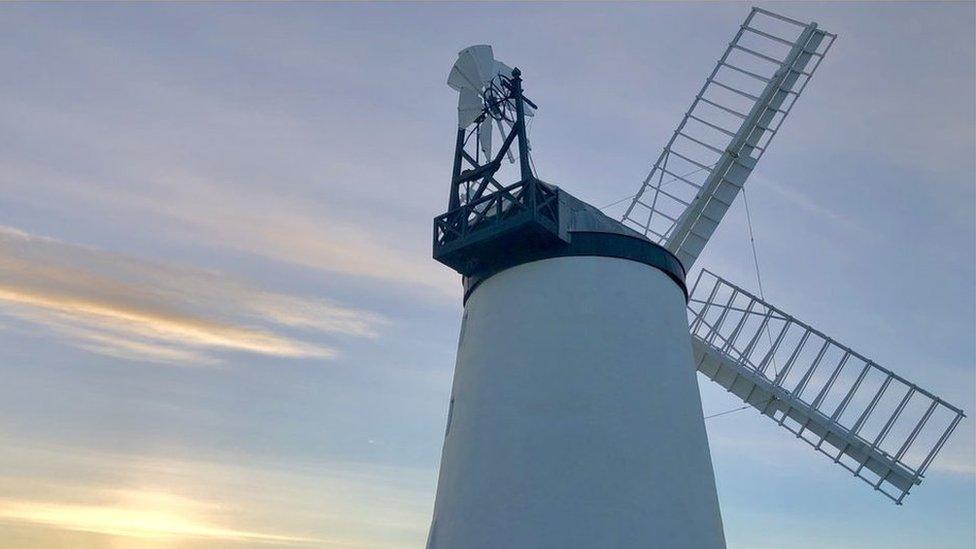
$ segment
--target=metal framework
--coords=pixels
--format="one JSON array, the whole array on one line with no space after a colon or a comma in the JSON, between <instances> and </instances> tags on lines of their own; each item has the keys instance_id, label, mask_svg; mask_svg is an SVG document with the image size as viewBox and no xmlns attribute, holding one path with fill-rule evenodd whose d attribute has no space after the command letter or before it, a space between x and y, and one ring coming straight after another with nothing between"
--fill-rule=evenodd
<instances>
[{"instance_id":1,"label":"metal framework","mask_svg":"<svg viewBox=\"0 0 976 549\"><path fill-rule=\"evenodd\" d=\"M434 248L439 254L451 253L456 245L470 245L471 236L489 239L511 227L519 225L528 218L544 224L551 232L558 233L558 195L556 190L533 178L504 187L493 193L481 196L441 215L434 219Z\"/></svg>"},{"instance_id":2,"label":"metal framework","mask_svg":"<svg viewBox=\"0 0 976 549\"><path fill-rule=\"evenodd\" d=\"M913 486L921 482L924 473L965 414L961 410L751 294L708 271L702 270L691 292L688 309L697 369L857 476L900 504Z\"/></svg>"},{"instance_id":3,"label":"metal framework","mask_svg":"<svg viewBox=\"0 0 976 549\"><path fill-rule=\"evenodd\" d=\"M494 78L482 92L483 107L474 124L458 129L448 211L454 210L462 205L477 202L489 189L500 191L506 187L494 177L501 167L503 158L507 156L512 160L511 147L516 140L519 159L520 182L533 178L528 152L529 148L525 125L526 104L532 108L538 108L522 94L521 72L516 67L509 76L501 74ZM500 148L493 157L489 156L491 125L493 121L505 138ZM482 134L488 131L488 149L483 148L484 140Z\"/></svg>"},{"instance_id":4,"label":"metal framework","mask_svg":"<svg viewBox=\"0 0 976 549\"><path fill-rule=\"evenodd\" d=\"M491 59L492 65L503 69L476 93L469 122L458 129L448 211L434 219L433 244L433 258L469 277L519 247L540 245L568 239L560 223L559 190L538 180L533 174L529 157L525 118L537 106L523 95L521 73ZM513 144L517 146L519 165L518 181L503 183L499 182L499 171L506 156L515 163L511 151ZM503 134L504 142L494 156L487 156L491 153L490 134L494 126ZM480 113L476 111L477 105L481 105Z\"/></svg>"},{"instance_id":5,"label":"metal framework","mask_svg":"<svg viewBox=\"0 0 976 549\"><path fill-rule=\"evenodd\" d=\"M695 98L623 216L622 221L673 252L689 270L773 138L832 44L835 36L818 28L816 23L807 24L758 8L753 8Z\"/></svg>"}]
</instances>

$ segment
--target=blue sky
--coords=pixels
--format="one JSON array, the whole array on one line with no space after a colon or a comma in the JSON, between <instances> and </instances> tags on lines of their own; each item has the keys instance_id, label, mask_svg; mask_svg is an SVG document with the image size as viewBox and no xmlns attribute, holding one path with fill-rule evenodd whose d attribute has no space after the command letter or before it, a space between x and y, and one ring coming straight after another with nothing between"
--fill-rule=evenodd
<instances>
[{"instance_id":1,"label":"blue sky","mask_svg":"<svg viewBox=\"0 0 976 549\"><path fill-rule=\"evenodd\" d=\"M747 10L749 4L301 4L8 4L0 8L0 168L0 540L12 547L228 547L268 545L339 548L422 548L431 511L460 315L458 277L430 259L430 220L446 206L455 124L455 93L443 83L459 48L491 42L498 57L523 69L528 94L541 106L532 126L533 157L542 178L600 206L633 193ZM886 366L973 413L976 316L976 129L976 9L972 3L768 4L840 36L747 187L768 300ZM973 422L967 419L904 507L895 506L754 412L743 411L706 422L730 548L817 547L971 547L976 537L976 463ZM756 287L742 200L729 213L699 263L748 288ZM736 402L700 377L706 414L734 407Z\"/></svg>"}]
</instances>

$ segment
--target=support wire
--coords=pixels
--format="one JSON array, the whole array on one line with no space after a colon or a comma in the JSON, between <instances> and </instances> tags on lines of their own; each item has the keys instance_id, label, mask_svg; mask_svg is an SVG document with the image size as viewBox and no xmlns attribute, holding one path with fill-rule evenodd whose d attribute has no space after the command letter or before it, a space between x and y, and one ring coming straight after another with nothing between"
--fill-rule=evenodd
<instances>
[{"instance_id":1,"label":"support wire","mask_svg":"<svg viewBox=\"0 0 976 549\"><path fill-rule=\"evenodd\" d=\"M752 221L745 187L742 187L741 191L744 202L750 241L754 262L756 276L759 294L763 301L765 301L764 291L761 277L760 266L755 238L755 233ZM704 417L705 420L745 410L754 406L747 404L746 405L715 413ZM776 364L775 355L770 357L775 376L778 376L778 365ZM772 339L768 324L765 329L767 339L772 349ZM764 405L776 398L773 397L759 405Z\"/></svg>"},{"instance_id":2,"label":"support wire","mask_svg":"<svg viewBox=\"0 0 976 549\"><path fill-rule=\"evenodd\" d=\"M741 190L744 203L750 240L754 261L757 282L760 298L765 302L766 300L763 287L760 267L753 225L745 187L743 186ZM778 377L778 366L775 359L775 354L772 354L771 361L773 366L774 374ZM772 348L773 344L768 324L765 330L770 348Z\"/></svg>"}]
</instances>

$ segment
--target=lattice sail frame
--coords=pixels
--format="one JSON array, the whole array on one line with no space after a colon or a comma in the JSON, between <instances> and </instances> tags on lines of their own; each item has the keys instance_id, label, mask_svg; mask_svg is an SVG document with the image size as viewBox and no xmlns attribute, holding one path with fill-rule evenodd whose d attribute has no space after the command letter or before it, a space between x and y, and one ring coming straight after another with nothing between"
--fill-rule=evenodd
<instances>
[{"instance_id":1,"label":"lattice sail frame","mask_svg":"<svg viewBox=\"0 0 976 549\"><path fill-rule=\"evenodd\" d=\"M900 505L912 486L920 484L926 470L964 416L961 410L746 291L703 269L692 290L688 308L697 369L880 491Z\"/></svg>"},{"instance_id":2,"label":"lattice sail frame","mask_svg":"<svg viewBox=\"0 0 976 549\"><path fill-rule=\"evenodd\" d=\"M753 8L697 95L623 216L622 222L670 250L690 269L795 103L834 41L835 36L818 28L816 23L807 24L758 8Z\"/></svg>"}]
</instances>

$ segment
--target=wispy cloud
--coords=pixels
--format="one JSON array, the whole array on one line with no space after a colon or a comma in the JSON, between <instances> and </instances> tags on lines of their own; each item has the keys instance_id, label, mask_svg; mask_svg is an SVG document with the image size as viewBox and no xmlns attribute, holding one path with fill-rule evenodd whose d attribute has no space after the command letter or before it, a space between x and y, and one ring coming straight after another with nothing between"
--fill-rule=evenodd
<instances>
[{"instance_id":1,"label":"wispy cloud","mask_svg":"<svg viewBox=\"0 0 976 549\"><path fill-rule=\"evenodd\" d=\"M796 459L797 455L809 455L809 446L779 428L772 428L772 424L761 426L756 425L756 420L764 423L768 420L729 415L724 417L725 422L738 424L734 428L724 425L713 425L709 431L709 445L715 456L734 456L735 460L751 461L767 470L794 474L803 472L803 467L812 467L811 471L829 473L834 466L826 457L816 454L813 459L800 462ZM936 457L928 470L928 474L937 473L972 480L976 479L976 456L970 439L959 438ZM755 415L755 411L750 408L741 414Z\"/></svg>"},{"instance_id":2,"label":"wispy cloud","mask_svg":"<svg viewBox=\"0 0 976 549\"><path fill-rule=\"evenodd\" d=\"M797 189L765 176L760 173L754 173L751 177L755 186L769 189L790 205L798 208L818 218L843 227L850 234L857 235L870 234L858 222L851 218L838 212L835 208L824 206Z\"/></svg>"},{"instance_id":3,"label":"wispy cloud","mask_svg":"<svg viewBox=\"0 0 976 549\"><path fill-rule=\"evenodd\" d=\"M402 249L399 235L392 233L381 234L369 223L367 215L358 223L344 221L333 215L327 215L328 205L312 201L289 198L252 190L245 195L232 191L232 185L186 174L175 174L160 178L161 186L171 193L170 200L162 201L149 197L131 197L130 206L150 211L177 221L220 247L239 250L279 261L313 269L369 278L433 290L438 294L454 296L457 289L453 274L430 260L427 253L412 253L417 248L411 245L408 252Z\"/></svg>"},{"instance_id":4,"label":"wispy cloud","mask_svg":"<svg viewBox=\"0 0 976 549\"><path fill-rule=\"evenodd\" d=\"M228 460L220 458L186 460L148 454L99 451L64 445L20 444L14 449L0 450L0 489L0 533L4 524L42 527L64 532L60 543L73 539L70 532L87 532L109 537L113 546L136 547L141 540L183 543L192 541L246 544L274 544L328 548L404 549L422 542L430 512L429 484L433 479L426 470L327 461L311 467L273 461L254 463L239 454Z\"/></svg>"},{"instance_id":5,"label":"wispy cloud","mask_svg":"<svg viewBox=\"0 0 976 549\"><path fill-rule=\"evenodd\" d=\"M351 150L324 156L319 127L279 110L235 103L224 96L169 83L165 74L145 73L147 62L129 52L112 52L128 62L124 69L126 93L109 107L112 114L122 109L143 113L150 106L129 99L152 97L176 109L173 115L187 128L204 118L218 131L249 136L229 151L216 146L210 133L191 134L178 124L148 131L146 127L101 111L106 105L76 110L22 97L2 96L9 108L0 110L6 130L17 136L16 150L0 151L5 167L0 179L12 200L71 217L82 215L88 222L133 225L165 233L167 238L224 252L233 251L310 269L396 284L396 288L418 288L436 296L457 297L456 276L429 259L429 219L435 211L413 194L391 184L388 167L344 156L363 153ZM427 179L442 165L419 161L414 178ZM226 167L252 164L257 158L261 163L256 173ZM31 154L29 144L41 139L46 149L38 155ZM72 47L95 48L93 55L106 53L87 41ZM118 171L120 151L126 158L124 171ZM68 171L56 166L62 163L73 166ZM203 152L213 158L201 162ZM60 144L52 151L51 139Z\"/></svg>"},{"instance_id":6,"label":"wispy cloud","mask_svg":"<svg viewBox=\"0 0 976 549\"><path fill-rule=\"evenodd\" d=\"M71 216L94 212L112 212L112 216L130 216L141 221L139 225L164 233L168 239L194 246L205 246L223 253L232 251L307 269L392 284L399 290L414 288L439 298L456 298L459 290L455 275L429 258L427 234L418 238L416 227L411 226L407 235L396 223L376 223L377 208L388 208L389 204L375 203L363 209L358 219L349 219L351 213L316 196L291 196L257 188L233 181L173 170L161 175L149 167L138 185L109 185L81 176L55 173L42 166L11 159L8 173L0 177L18 200ZM47 198L53 192L62 199L53 204ZM422 224L427 232L426 216Z\"/></svg>"},{"instance_id":7,"label":"wispy cloud","mask_svg":"<svg viewBox=\"0 0 976 549\"><path fill-rule=\"evenodd\" d=\"M933 462L929 471L966 478L972 480L976 480L976 457L971 448L968 451L964 450L952 452L947 452L946 455L940 455Z\"/></svg>"},{"instance_id":8,"label":"wispy cloud","mask_svg":"<svg viewBox=\"0 0 976 549\"><path fill-rule=\"evenodd\" d=\"M202 506L199 502L170 494L135 491L109 491L96 495L111 496L119 500L108 504L78 504L28 500L0 499L0 520L31 523L65 530L98 533L112 536L163 539L169 540L186 538L273 543L321 543L326 540L291 536L224 527L207 521L197 516Z\"/></svg>"},{"instance_id":9,"label":"wispy cloud","mask_svg":"<svg viewBox=\"0 0 976 549\"><path fill-rule=\"evenodd\" d=\"M31 235L13 228L0 226L0 308L8 315L45 328L90 351L111 356L159 362L205 364L218 362L221 351L245 352L270 356L302 358L334 358L337 352L333 347L284 333L284 328L302 329L305 333L376 337L376 327L386 322L379 316L366 311L343 307L321 299L305 298L264 291L218 273L174 267Z\"/></svg>"}]
</instances>

